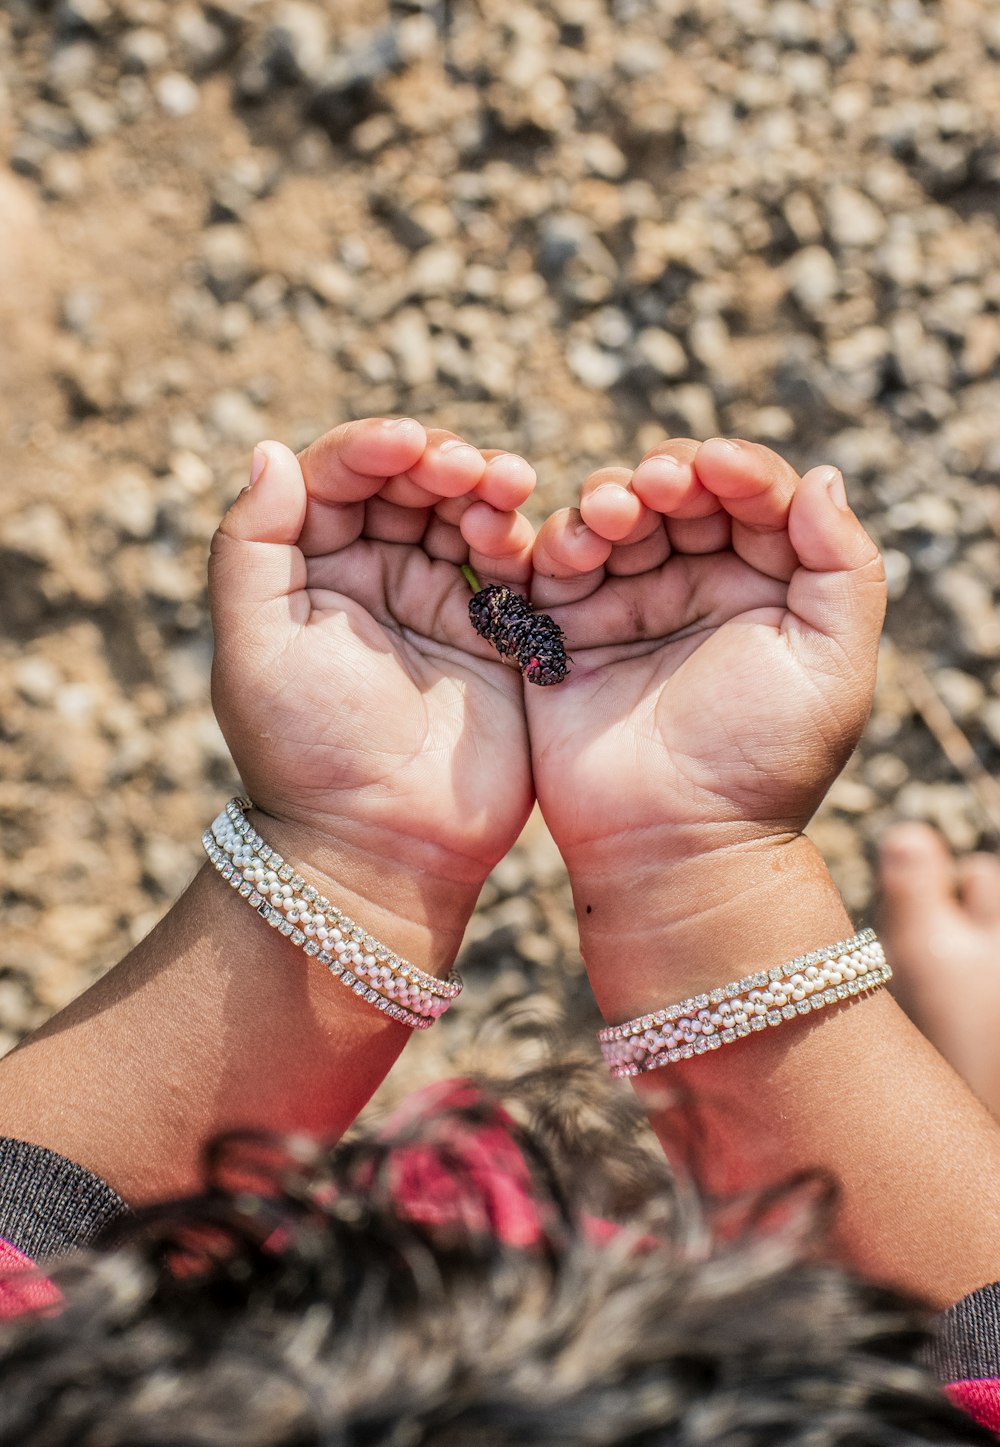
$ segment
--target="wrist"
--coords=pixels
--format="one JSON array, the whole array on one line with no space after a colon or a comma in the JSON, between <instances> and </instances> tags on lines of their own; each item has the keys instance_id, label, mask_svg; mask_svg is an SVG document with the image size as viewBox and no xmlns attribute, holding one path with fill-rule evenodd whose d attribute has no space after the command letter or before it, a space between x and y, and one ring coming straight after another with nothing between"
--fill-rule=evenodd
<instances>
[{"instance_id":1,"label":"wrist","mask_svg":"<svg viewBox=\"0 0 1000 1447\"><path fill-rule=\"evenodd\" d=\"M598 1004L609 1022L620 1021L712 988L852 934L853 928L819 851L801 834L716 841L702 852L658 858L654 853L599 872L570 870L579 923L581 948Z\"/></svg>"},{"instance_id":2,"label":"wrist","mask_svg":"<svg viewBox=\"0 0 1000 1447\"><path fill-rule=\"evenodd\" d=\"M247 818L273 849L277 850L305 881L391 951L432 974L446 976L461 947L466 926L475 907L482 881L430 869L424 856L409 852L403 840L382 838L375 830L339 835L300 822L278 819L256 807L247 810Z\"/></svg>"}]
</instances>

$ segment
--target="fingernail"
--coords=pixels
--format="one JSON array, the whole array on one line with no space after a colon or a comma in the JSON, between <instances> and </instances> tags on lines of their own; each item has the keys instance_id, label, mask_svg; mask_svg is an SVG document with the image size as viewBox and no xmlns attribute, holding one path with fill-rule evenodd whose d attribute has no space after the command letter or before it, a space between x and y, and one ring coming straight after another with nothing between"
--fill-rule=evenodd
<instances>
[{"instance_id":1,"label":"fingernail","mask_svg":"<svg viewBox=\"0 0 1000 1447\"><path fill-rule=\"evenodd\" d=\"M448 439L440 444L438 450L442 453L454 453L460 450L479 456L478 450L471 445L461 439Z\"/></svg>"},{"instance_id":2,"label":"fingernail","mask_svg":"<svg viewBox=\"0 0 1000 1447\"><path fill-rule=\"evenodd\" d=\"M840 470L832 467L828 474L823 479L828 491L831 500L838 509L847 511L849 507L844 480Z\"/></svg>"},{"instance_id":3,"label":"fingernail","mask_svg":"<svg viewBox=\"0 0 1000 1447\"><path fill-rule=\"evenodd\" d=\"M719 449L729 453L736 454L741 450L738 442L731 439L720 437L714 437L706 441L705 446L709 443Z\"/></svg>"},{"instance_id":4,"label":"fingernail","mask_svg":"<svg viewBox=\"0 0 1000 1447\"><path fill-rule=\"evenodd\" d=\"M407 417L403 417L386 420L383 424L386 430L402 430L414 427L420 425L415 419Z\"/></svg>"},{"instance_id":5,"label":"fingernail","mask_svg":"<svg viewBox=\"0 0 1000 1447\"><path fill-rule=\"evenodd\" d=\"M574 525L573 534L578 537L588 533L590 530L586 522L580 521Z\"/></svg>"},{"instance_id":6,"label":"fingernail","mask_svg":"<svg viewBox=\"0 0 1000 1447\"><path fill-rule=\"evenodd\" d=\"M266 467L268 462L268 456L262 447L256 446L253 451L250 478L248 486L252 487L259 479Z\"/></svg>"}]
</instances>

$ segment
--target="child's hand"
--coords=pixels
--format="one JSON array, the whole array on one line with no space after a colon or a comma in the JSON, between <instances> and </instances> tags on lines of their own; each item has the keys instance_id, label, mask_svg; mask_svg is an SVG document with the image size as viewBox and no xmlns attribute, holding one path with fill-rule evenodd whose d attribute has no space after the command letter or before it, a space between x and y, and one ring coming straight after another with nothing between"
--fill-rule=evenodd
<instances>
[{"instance_id":1,"label":"child's hand","mask_svg":"<svg viewBox=\"0 0 1000 1447\"><path fill-rule=\"evenodd\" d=\"M392 892L392 906L433 930L436 922L459 933L485 875L516 838L533 801L520 678L474 633L468 619L469 588L459 569L468 560L484 580L528 584L533 529L516 510L535 485L532 468L513 454L480 452L447 432L426 432L417 421L372 419L337 427L297 458L279 443L264 443L265 470L231 508L214 539L210 578L216 643L212 690L216 712L248 791L261 810L314 839L331 876L347 874L369 899Z\"/></svg>"},{"instance_id":2,"label":"child's hand","mask_svg":"<svg viewBox=\"0 0 1000 1447\"><path fill-rule=\"evenodd\" d=\"M584 483L580 508L550 517L536 539L532 601L562 624L575 665L566 685L526 693L535 782L542 810L579 888L581 877L603 874L608 885L668 863L801 832L854 746L869 712L885 596L883 569L876 547L844 502L840 474L818 467L801 478L779 456L761 446L673 439L648 453L636 470L606 469Z\"/></svg>"}]
</instances>

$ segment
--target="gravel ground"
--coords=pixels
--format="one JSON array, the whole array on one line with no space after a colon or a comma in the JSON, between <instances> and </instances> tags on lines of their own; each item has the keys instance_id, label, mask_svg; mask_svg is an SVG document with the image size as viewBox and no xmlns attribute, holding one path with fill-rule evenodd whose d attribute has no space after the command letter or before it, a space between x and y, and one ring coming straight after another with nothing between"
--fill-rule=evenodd
<instances>
[{"instance_id":1,"label":"gravel ground","mask_svg":"<svg viewBox=\"0 0 1000 1447\"><path fill-rule=\"evenodd\" d=\"M1000 125L1000 15L989 0L849 0L452 0L443 4L243 0L5 0L0 10L0 336L0 394L6 462L0 540L4 619L0 684L0 802L6 890L0 980L0 1051L67 1001L150 927L199 863L199 833L235 780L207 701L210 640L204 595L205 550L219 514L245 481L251 443L268 434L299 446L341 419L401 411L529 455L540 471L536 514L568 501L591 466L636 457L666 433L744 435L777 446L799 467L834 461L887 552L893 599L886 663L868 736L814 829L859 920L872 912L871 844L892 817L929 817L962 849L992 838L989 820L914 708L912 679L932 692L990 770L1000 762L1000 538ZM537 821L487 884L470 936L464 1006L407 1054L410 1081L487 1044L530 1056L537 1024L591 1021L561 864L542 826Z\"/></svg>"}]
</instances>

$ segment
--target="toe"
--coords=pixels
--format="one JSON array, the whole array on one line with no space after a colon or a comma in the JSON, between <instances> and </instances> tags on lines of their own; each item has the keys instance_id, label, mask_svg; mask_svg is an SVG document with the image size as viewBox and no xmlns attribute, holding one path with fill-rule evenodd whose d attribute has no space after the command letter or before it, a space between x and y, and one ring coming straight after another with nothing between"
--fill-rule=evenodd
<instances>
[{"instance_id":1,"label":"toe","mask_svg":"<svg viewBox=\"0 0 1000 1447\"><path fill-rule=\"evenodd\" d=\"M1000 859L993 855L985 853L975 853L961 860L957 866L959 895L962 903L971 917L979 923L992 925L1000 922Z\"/></svg>"},{"instance_id":2,"label":"toe","mask_svg":"<svg viewBox=\"0 0 1000 1447\"><path fill-rule=\"evenodd\" d=\"M879 873L885 907L891 917L894 911L905 912L906 921L911 922L915 913L925 914L942 906L954 904L955 868L950 852L940 834L926 824L913 822L896 825L882 839L879 854Z\"/></svg>"}]
</instances>

